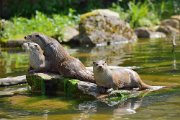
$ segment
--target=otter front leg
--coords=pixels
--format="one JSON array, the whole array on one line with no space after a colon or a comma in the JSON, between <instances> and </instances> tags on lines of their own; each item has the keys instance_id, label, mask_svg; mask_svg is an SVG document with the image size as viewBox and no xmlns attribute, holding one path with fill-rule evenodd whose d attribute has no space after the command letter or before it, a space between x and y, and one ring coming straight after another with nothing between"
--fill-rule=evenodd
<instances>
[{"instance_id":1,"label":"otter front leg","mask_svg":"<svg viewBox=\"0 0 180 120\"><path fill-rule=\"evenodd\" d=\"M47 65L40 65L39 68L35 68L34 70L31 66L31 70L30 68L28 72L31 73L45 72L47 72L49 68L49 66Z\"/></svg>"},{"instance_id":2,"label":"otter front leg","mask_svg":"<svg viewBox=\"0 0 180 120\"><path fill-rule=\"evenodd\" d=\"M36 68L35 70L34 68L30 66L28 69L28 73L30 73L30 74L38 72Z\"/></svg>"}]
</instances>

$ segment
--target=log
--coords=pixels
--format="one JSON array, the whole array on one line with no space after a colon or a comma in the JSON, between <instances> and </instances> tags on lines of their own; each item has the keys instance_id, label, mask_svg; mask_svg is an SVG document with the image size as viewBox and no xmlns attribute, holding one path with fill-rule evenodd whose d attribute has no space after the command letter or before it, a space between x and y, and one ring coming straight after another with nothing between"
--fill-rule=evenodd
<instances>
[{"instance_id":1,"label":"log","mask_svg":"<svg viewBox=\"0 0 180 120\"><path fill-rule=\"evenodd\" d=\"M18 94L19 95L24 94L22 95L28 94L28 89L26 85L25 87L17 88L8 88L8 87L3 90L0 91L0 97L7 97L12 96Z\"/></svg>"},{"instance_id":2,"label":"log","mask_svg":"<svg viewBox=\"0 0 180 120\"><path fill-rule=\"evenodd\" d=\"M22 75L22 76L13 77L1 78L0 81L0 86L7 86L21 84L26 83L26 75Z\"/></svg>"}]
</instances>

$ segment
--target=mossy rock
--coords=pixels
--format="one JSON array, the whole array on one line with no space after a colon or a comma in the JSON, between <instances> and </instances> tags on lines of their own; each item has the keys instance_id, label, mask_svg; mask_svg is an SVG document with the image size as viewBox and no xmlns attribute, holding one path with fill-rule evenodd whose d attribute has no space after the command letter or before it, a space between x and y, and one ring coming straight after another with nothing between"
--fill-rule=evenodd
<instances>
[{"instance_id":1,"label":"mossy rock","mask_svg":"<svg viewBox=\"0 0 180 120\"><path fill-rule=\"evenodd\" d=\"M49 73L35 73L33 74L29 74L26 76L28 84L31 86L31 90L33 94L45 95L49 95L64 96L73 98L90 99L97 99L103 101L108 104L112 104L120 102L130 98L139 97L143 97L146 93L150 92L147 90L147 91L127 90L113 90L104 94L99 93L98 86L94 83L87 82L78 80L77 79L67 78L62 77L61 75Z\"/></svg>"},{"instance_id":2,"label":"mossy rock","mask_svg":"<svg viewBox=\"0 0 180 120\"><path fill-rule=\"evenodd\" d=\"M100 10L95 10L91 12L87 13L84 14L80 16L79 31L79 35L74 42L78 43L82 45L90 45L107 44L115 44L123 42L131 42L136 40L137 38L134 32L130 27L129 24L121 20L120 19L118 13L105 9L98 9Z\"/></svg>"},{"instance_id":3,"label":"mossy rock","mask_svg":"<svg viewBox=\"0 0 180 120\"><path fill-rule=\"evenodd\" d=\"M93 83L86 82L77 80L78 79L66 78L62 77L61 75L49 73L36 73L32 74L29 74L26 76L28 84L31 86L31 90L33 94L46 95L63 95L68 97L89 98L93 96L94 99L96 97L94 93L94 97L92 93L93 92L97 92L96 89L97 85Z\"/></svg>"}]
</instances>

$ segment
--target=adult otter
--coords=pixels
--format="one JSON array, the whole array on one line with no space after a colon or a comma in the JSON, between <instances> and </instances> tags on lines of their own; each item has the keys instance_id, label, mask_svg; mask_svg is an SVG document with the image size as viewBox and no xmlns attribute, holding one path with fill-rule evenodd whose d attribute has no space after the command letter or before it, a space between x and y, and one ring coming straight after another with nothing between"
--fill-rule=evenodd
<instances>
[{"instance_id":1,"label":"adult otter","mask_svg":"<svg viewBox=\"0 0 180 120\"><path fill-rule=\"evenodd\" d=\"M69 54L58 41L52 38L42 34L38 33L33 33L33 34L25 36L25 39L36 43L41 47L44 52L45 59L49 62L49 67L50 69L54 69L54 71L58 71L61 74L66 77L75 78L84 81L95 82L94 77L92 72L88 71L85 67L81 62L81 61L69 55Z\"/></svg>"},{"instance_id":2,"label":"adult otter","mask_svg":"<svg viewBox=\"0 0 180 120\"><path fill-rule=\"evenodd\" d=\"M29 53L30 64L30 68L29 72L32 72L45 71L49 70L48 61L45 60L45 56L43 55L43 51L39 45L35 43L31 42L25 42L27 43L23 43L22 47Z\"/></svg>"},{"instance_id":3,"label":"adult otter","mask_svg":"<svg viewBox=\"0 0 180 120\"><path fill-rule=\"evenodd\" d=\"M93 62L93 67L94 77L97 85L100 86L107 88L110 88L119 89L117 88L124 89L122 88L126 89L139 88L139 90L148 89L152 88L151 87L143 82L140 78L138 74L134 71L130 69L125 68L119 69L110 70L108 67L106 62L102 60L95 62Z\"/></svg>"}]
</instances>

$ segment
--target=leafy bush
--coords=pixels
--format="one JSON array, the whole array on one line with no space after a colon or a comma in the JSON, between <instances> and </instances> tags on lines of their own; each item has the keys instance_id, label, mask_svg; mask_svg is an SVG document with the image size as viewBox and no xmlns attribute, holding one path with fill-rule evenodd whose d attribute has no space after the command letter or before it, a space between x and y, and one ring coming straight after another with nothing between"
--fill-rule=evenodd
<instances>
[{"instance_id":1,"label":"leafy bush","mask_svg":"<svg viewBox=\"0 0 180 120\"><path fill-rule=\"evenodd\" d=\"M2 36L7 39L11 38L15 39L18 38L23 38L21 37L25 35L34 32L39 32L52 36L52 35L61 36L62 32L63 29L67 26L71 26L75 25L75 23L79 20L78 18L80 17L73 15L74 11L75 10L69 10L71 11L67 16L63 15L53 14L52 16L48 16L38 11L36 11L36 15L34 16L30 19L25 18L21 17L15 17L11 19L11 21L6 23L4 31L4 34L7 34Z\"/></svg>"},{"instance_id":2,"label":"leafy bush","mask_svg":"<svg viewBox=\"0 0 180 120\"><path fill-rule=\"evenodd\" d=\"M130 23L131 27L147 26L149 26L147 27L152 26L159 23L159 21L160 17L158 16L156 11L154 10L154 6L150 3L152 2L146 2L148 1L142 2L137 2L136 4L135 0L131 1L129 1L128 4L128 9L125 10L125 9L121 7L121 1L120 1L117 3L112 5L112 10L113 10L119 13L120 14L120 18Z\"/></svg>"},{"instance_id":3,"label":"leafy bush","mask_svg":"<svg viewBox=\"0 0 180 120\"><path fill-rule=\"evenodd\" d=\"M136 3L133 1L134 2L129 2L129 8L128 12L130 16L130 24L132 27L147 26L151 26L159 23L160 18L155 10L153 5L150 3L152 2Z\"/></svg>"}]
</instances>

